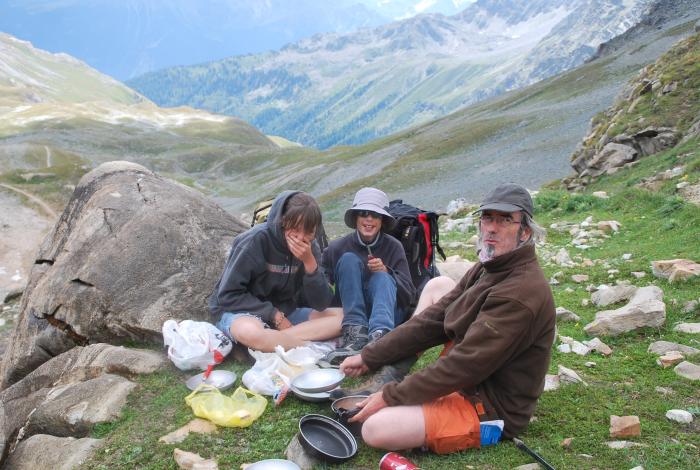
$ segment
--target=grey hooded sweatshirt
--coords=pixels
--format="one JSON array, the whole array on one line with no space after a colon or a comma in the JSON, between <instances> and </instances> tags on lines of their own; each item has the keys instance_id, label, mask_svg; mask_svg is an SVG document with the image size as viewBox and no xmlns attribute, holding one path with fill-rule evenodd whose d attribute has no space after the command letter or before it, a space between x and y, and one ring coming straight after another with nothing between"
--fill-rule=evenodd
<instances>
[{"instance_id":1,"label":"grey hooded sweatshirt","mask_svg":"<svg viewBox=\"0 0 700 470\"><path fill-rule=\"evenodd\" d=\"M234 240L223 273L216 285L208 303L215 323L219 321L223 313L249 313L259 317L268 324L272 325L276 310L281 310L286 316L299 307L310 307L320 311L325 309L331 304L332 292L321 266L321 253L316 240L312 244L312 250L318 265L317 271L310 273L305 272L303 263L292 255L287 246L282 227L282 213L286 200L300 191L285 191L274 200L267 221L254 227L239 235Z\"/></svg>"}]
</instances>

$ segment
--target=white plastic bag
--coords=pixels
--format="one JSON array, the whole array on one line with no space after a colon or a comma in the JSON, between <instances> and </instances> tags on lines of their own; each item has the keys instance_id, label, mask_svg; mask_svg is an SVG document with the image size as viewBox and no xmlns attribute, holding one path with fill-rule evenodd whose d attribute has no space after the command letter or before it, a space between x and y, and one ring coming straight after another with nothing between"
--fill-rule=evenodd
<instances>
[{"instance_id":1,"label":"white plastic bag","mask_svg":"<svg viewBox=\"0 0 700 470\"><path fill-rule=\"evenodd\" d=\"M280 346L275 347L275 352L265 353L248 349L255 360L254 366L242 375L242 383L250 390L263 395L274 396L282 389L289 387L292 379L305 370L317 368L316 362L328 352L333 347L322 343L310 343L309 345L290 349L286 351Z\"/></svg>"},{"instance_id":2,"label":"white plastic bag","mask_svg":"<svg viewBox=\"0 0 700 470\"><path fill-rule=\"evenodd\" d=\"M178 323L174 320L167 320L163 325L162 330L165 344L168 348L168 356L175 366L182 370L198 369L205 370L210 365L214 365L222 362L224 358L232 349L232 341L213 325L207 322L198 322L190 320L184 320Z\"/></svg>"}]
</instances>

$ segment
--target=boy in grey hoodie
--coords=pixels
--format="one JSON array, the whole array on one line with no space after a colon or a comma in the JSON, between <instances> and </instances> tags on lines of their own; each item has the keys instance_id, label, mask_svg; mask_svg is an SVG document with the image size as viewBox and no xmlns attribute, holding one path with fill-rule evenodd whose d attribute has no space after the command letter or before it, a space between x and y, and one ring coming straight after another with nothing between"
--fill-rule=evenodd
<instances>
[{"instance_id":1,"label":"boy in grey hoodie","mask_svg":"<svg viewBox=\"0 0 700 470\"><path fill-rule=\"evenodd\" d=\"M266 222L255 226L235 238L222 275L209 299L209 307L216 325L235 342L256 350L271 352L278 344L287 349L303 345L305 341L318 341L339 336L342 317L342 309L328 309L333 295L322 268L320 248L315 240L315 233L321 222L321 213L317 203L310 195L297 191L285 191L275 199Z\"/></svg>"}]
</instances>

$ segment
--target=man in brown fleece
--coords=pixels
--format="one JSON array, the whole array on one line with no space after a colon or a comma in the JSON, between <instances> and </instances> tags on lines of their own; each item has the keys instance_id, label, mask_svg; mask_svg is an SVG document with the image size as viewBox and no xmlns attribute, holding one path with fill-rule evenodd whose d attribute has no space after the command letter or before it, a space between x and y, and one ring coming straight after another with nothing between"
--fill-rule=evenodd
<instances>
[{"instance_id":1,"label":"man in brown fleece","mask_svg":"<svg viewBox=\"0 0 700 470\"><path fill-rule=\"evenodd\" d=\"M551 291L537 260L534 244L545 233L532 219L533 207L531 197L524 187L511 183L498 186L484 200L480 207L479 262L450 290L439 299L435 293L446 286L444 279L436 278L433 286L428 285L421 296L424 304L434 302L408 321L340 365L345 375L356 376L378 369L373 381L362 392L373 392L360 405L363 409L351 420L364 422L362 434L365 442L371 446L393 450L425 446L438 453L453 452L496 442L483 434L485 422L504 425L502 436L511 439L526 428L543 388L555 332L555 309ZM445 348L438 361L400 380L421 351L445 343Z\"/></svg>"}]
</instances>

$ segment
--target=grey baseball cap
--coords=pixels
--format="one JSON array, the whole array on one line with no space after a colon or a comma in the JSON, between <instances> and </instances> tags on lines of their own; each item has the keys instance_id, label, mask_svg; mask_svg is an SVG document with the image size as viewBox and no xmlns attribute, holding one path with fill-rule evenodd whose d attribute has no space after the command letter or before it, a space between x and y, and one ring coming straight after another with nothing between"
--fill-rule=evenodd
<instances>
[{"instance_id":1,"label":"grey baseball cap","mask_svg":"<svg viewBox=\"0 0 700 470\"><path fill-rule=\"evenodd\" d=\"M363 210L371 211L382 215L382 231L387 231L392 229L396 222L394 218L387 211L389 204L388 196L382 191L377 188L366 187L359 190L355 195L353 202L352 207L345 212L344 220L347 226L351 228L356 228L356 212Z\"/></svg>"},{"instance_id":2,"label":"grey baseball cap","mask_svg":"<svg viewBox=\"0 0 700 470\"><path fill-rule=\"evenodd\" d=\"M531 218L533 215L533 203L530 195L526 188L514 183L506 183L498 186L485 196L479 208L474 212L479 212L487 210L494 210L502 212L508 212L525 211Z\"/></svg>"}]
</instances>

